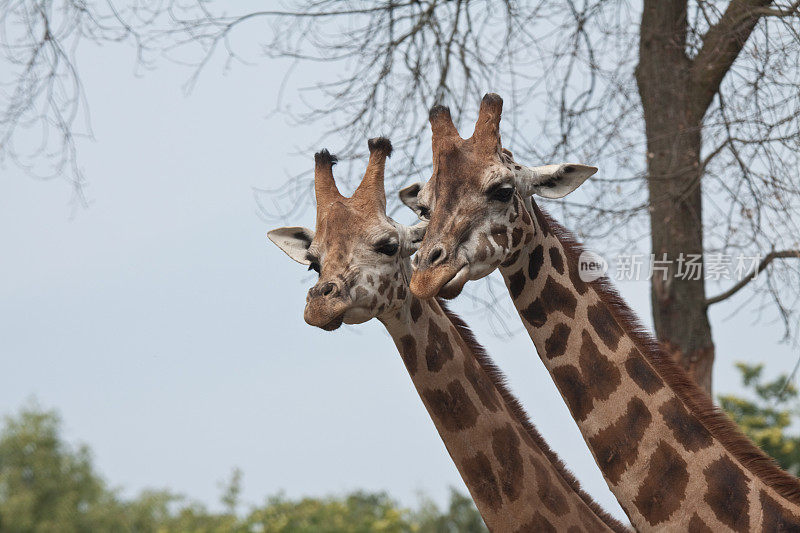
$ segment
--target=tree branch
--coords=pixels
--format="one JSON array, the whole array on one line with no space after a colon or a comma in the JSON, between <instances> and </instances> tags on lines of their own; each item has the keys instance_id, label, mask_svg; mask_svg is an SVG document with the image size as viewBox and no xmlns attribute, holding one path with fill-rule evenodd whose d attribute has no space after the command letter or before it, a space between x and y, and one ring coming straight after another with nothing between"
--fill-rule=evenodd
<instances>
[{"instance_id":1,"label":"tree branch","mask_svg":"<svg viewBox=\"0 0 800 533\"><path fill-rule=\"evenodd\" d=\"M709 28L703 39L703 45L694 59L691 70L692 92L692 107L697 119L702 118L718 91L722 81L745 44L761 16L759 11L769 6L772 0L732 0L718 22Z\"/></svg>"},{"instance_id":2,"label":"tree branch","mask_svg":"<svg viewBox=\"0 0 800 533\"><path fill-rule=\"evenodd\" d=\"M774 259L796 258L800 258L800 250L786 250L771 252L762 260L754 272L743 279L730 289L714 297L707 299L704 304L707 308L711 305L722 301L732 296L744 287L768 266Z\"/></svg>"}]
</instances>

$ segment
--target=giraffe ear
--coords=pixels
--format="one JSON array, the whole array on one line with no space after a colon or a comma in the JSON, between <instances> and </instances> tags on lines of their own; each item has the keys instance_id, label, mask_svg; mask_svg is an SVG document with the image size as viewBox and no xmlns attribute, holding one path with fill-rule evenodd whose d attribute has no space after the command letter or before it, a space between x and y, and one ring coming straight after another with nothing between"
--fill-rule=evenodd
<instances>
[{"instance_id":1,"label":"giraffe ear","mask_svg":"<svg viewBox=\"0 0 800 533\"><path fill-rule=\"evenodd\" d=\"M307 258L307 251L313 240L315 234L313 231L303 227L282 227L284 228L275 229L268 232L268 238L290 257L297 262L309 266L310 262Z\"/></svg>"},{"instance_id":2,"label":"giraffe ear","mask_svg":"<svg viewBox=\"0 0 800 533\"><path fill-rule=\"evenodd\" d=\"M522 192L527 196L535 194L545 198L555 199L564 197L579 187L583 182L597 171L596 167L579 164L562 164L558 165L548 165L537 167L525 167L520 171Z\"/></svg>"},{"instance_id":3,"label":"giraffe ear","mask_svg":"<svg viewBox=\"0 0 800 533\"><path fill-rule=\"evenodd\" d=\"M406 187L399 191L399 197L402 203L414 211L419 217L421 213L418 202L418 195L423 185L419 182Z\"/></svg>"},{"instance_id":4,"label":"giraffe ear","mask_svg":"<svg viewBox=\"0 0 800 533\"><path fill-rule=\"evenodd\" d=\"M413 226L401 226L402 230L401 243L401 257L409 257L417 251L424 237L428 225L428 221L423 221Z\"/></svg>"}]
</instances>

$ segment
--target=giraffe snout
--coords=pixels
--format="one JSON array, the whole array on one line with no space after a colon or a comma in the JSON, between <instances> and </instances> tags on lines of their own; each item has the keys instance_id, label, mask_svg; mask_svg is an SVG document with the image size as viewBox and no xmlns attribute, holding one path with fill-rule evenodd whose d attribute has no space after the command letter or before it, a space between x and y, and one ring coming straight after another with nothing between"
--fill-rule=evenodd
<instances>
[{"instance_id":1,"label":"giraffe snout","mask_svg":"<svg viewBox=\"0 0 800 533\"><path fill-rule=\"evenodd\" d=\"M304 313L304 319L308 324L328 330L336 329L342 324L344 313L351 307L351 302L342 285L338 280L321 282L308 291L307 303Z\"/></svg>"},{"instance_id":2,"label":"giraffe snout","mask_svg":"<svg viewBox=\"0 0 800 533\"><path fill-rule=\"evenodd\" d=\"M332 298L339 297L342 293L340 285L334 281L328 281L323 283L319 283L310 289L308 293L308 300L319 297Z\"/></svg>"},{"instance_id":3,"label":"giraffe snout","mask_svg":"<svg viewBox=\"0 0 800 533\"><path fill-rule=\"evenodd\" d=\"M447 252L442 244L437 244L433 245L427 252L422 254L418 252L414 259L415 259L415 268L429 268L440 264L446 260L448 256ZM424 256L420 259L420 255Z\"/></svg>"}]
</instances>

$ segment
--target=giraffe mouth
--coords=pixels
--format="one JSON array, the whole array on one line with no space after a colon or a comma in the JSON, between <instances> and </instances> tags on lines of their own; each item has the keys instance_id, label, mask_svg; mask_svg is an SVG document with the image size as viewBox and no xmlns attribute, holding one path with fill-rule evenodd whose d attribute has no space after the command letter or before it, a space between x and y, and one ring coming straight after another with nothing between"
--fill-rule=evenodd
<instances>
[{"instance_id":1,"label":"giraffe mouth","mask_svg":"<svg viewBox=\"0 0 800 533\"><path fill-rule=\"evenodd\" d=\"M436 266L415 270L412 275L410 283L410 289L413 294L418 297L424 299L432 298L436 296L443 296L441 293L442 288L452 283L450 291L446 291L446 293L453 293L451 297L455 297L460 291L467 279L463 279L463 284L460 279L464 274L464 269L468 273L468 265L465 264L459 267L452 266L452 263L443 263Z\"/></svg>"},{"instance_id":2,"label":"giraffe mouth","mask_svg":"<svg viewBox=\"0 0 800 533\"><path fill-rule=\"evenodd\" d=\"M348 302L337 301L331 302L321 298L311 298L307 304L304 313L304 319L309 325L317 327L327 331L331 331L340 327L344 320L344 316L350 307Z\"/></svg>"},{"instance_id":3,"label":"giraffe mouth","mask_svg":"<svg viewBox=\"0 0 800 533\"><path fill-rule=\"evenodd\" d=\"M335 318L324 325L320 326L322 330L328 331L332 331L338 329L342 325L344 318L344 313Z\"/></svg>"},{"instance_id":4,"label":"giraffe mouth","mask_svg":"<svg viewBox=\"0 0 800 533\"><path fill-rule=\"evenodd\" d=\"M454 274L452 278L443 285L438 292L438 296L445 299L452 299L458 296L462 291L465 285L469 279L470 269L468 264L465 264Z\"/></svg>"}]
</instances>

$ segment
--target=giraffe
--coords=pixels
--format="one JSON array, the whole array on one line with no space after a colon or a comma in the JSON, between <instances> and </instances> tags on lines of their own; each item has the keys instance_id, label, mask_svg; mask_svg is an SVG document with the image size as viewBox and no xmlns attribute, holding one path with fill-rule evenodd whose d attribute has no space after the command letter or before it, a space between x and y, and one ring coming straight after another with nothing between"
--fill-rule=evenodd
<instances>
[{"instance_id":1,"label":"giraffe","mask_svg":"<svg viewBox=\"0 0 800 533\"><path fill-rule=\"evenodd\" d=\"M800 482L783 471L739 430L661 349L605 278L588 282L580 278L579 261L582 250L570 234L534 203L532 195L558 199L571 192L597 170L593 167L571 164L527 168L515 162L511 153L501 147L499 127L503 99L492 93L484 96L472 138L461 139L446 108L438 105L429 112L433 136L433 176L425 185L415 184L400 192L401 199L429 224L415 259L410 291L419 297L456 297L468 280L481 278L499 268L518 313L544 364L568 406L607 483L637 530L714 531L800 531Z\"/></svg>"},{"instance_id":2,"label":"giraffe","mask_svg":"<svg viewBox=\"0 0 800 533\"><path fill-rule=\"evenodd\" d=\"M351 198L342 197L336 187L331 169L336 159L325 150L315 155L316 231L296 226L269 231L269 238L293 259L320 273L318 282L309 290L304 316L307 323L331 331L346 323L361 323L376 317L390 333L421 399L489 529L497 532L560 531L628 531L624 526L604 512L582 489L557 456L551 451L506 386L499 370L492 364L464 322L436 299L420 300L407 289L411 272L409 257L416 249L424 233L424 223L410 228L397 223L385 214L384 165L392 146L384 137L369 140L370 158L363 180Z\"/></svg>"}]
</instances>

